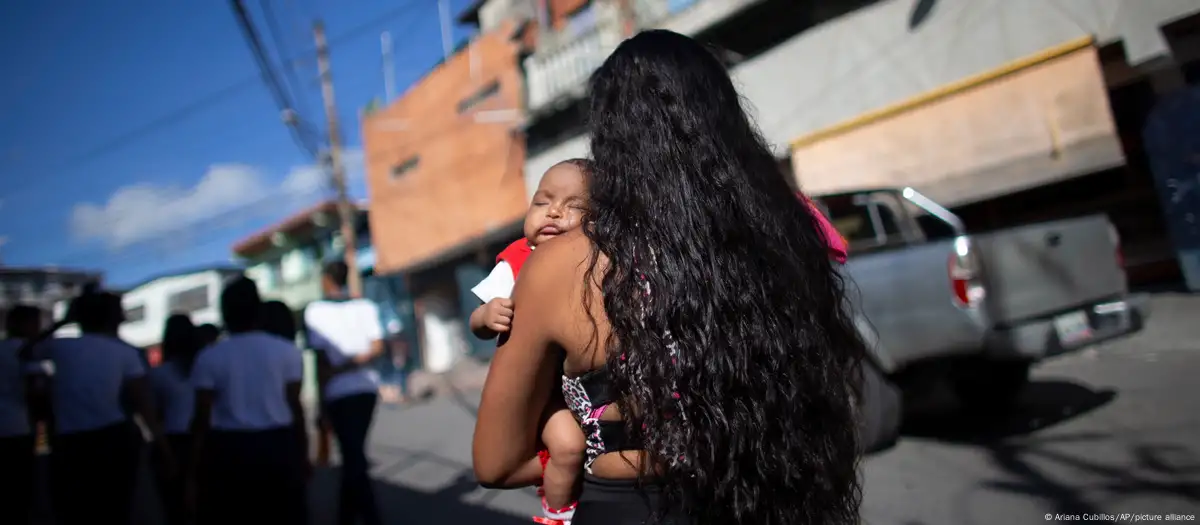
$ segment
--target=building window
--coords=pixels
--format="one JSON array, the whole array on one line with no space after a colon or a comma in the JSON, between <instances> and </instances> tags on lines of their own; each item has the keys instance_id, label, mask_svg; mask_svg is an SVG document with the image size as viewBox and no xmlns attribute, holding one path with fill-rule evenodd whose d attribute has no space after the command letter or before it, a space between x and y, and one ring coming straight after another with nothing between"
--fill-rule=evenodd
<instances>
[{"instance_id":1,"label":"building window","mask_svg":"<svg viewBox=\"0 0 1200 525\"><path fill-rule=\"evenodd\" d=\"M313 265L308 253L304 250L300 249L294 249L283 256L280 269L281 279L285 284L295 283L310 276Z\"/></svg>"},{"instance_id":2,"label":"building window","mask_svg":"<svg viewBox=\"0 0 1200 525\"><path fill-rule=\"evenodd\" d=\"M259 289L269 293L275 290L277 283L273 280L269 266L264 263L260 263L246 270L246 275L258 285Z\"/></svg>"},{"instance_id":3,"label":"building window","mask_svg":"<svg viewBox=\"0 0 1200 525\"><path fill-rule=\"evenodd\" d=\"M498 81L493 81L470 96L460 101L457 108L459 114L465 113L497 94L500 86Z\"/></svg>"},{"instance_id":4,"label":"building window","mask_svg":"<svg viewBox=\"0 0 1200 525\"><path fill-rule=\"evenodd\" d=\"M391 174L392 179L397 179L416 169L419 164L419 156L415 156L403 162L394 166L392 169Z\"/></svg>"},{"instance_id":5,"label":"building window","mask_svg":"<svg viewBox=\"0 0 1200 525\"><path fill-rule=\"evenodd\" d=\"M202 285L173 294L168 299L168 310L172 313L189 314L210 307L209 285Z\"/></svg>"},{"instance_id":6,"label":"building window","mask_svg":"<svg viewBox=\"0 0 1200 525\"><path fill-rule=\"evenodd\" d=\"M124 314L126 322L134 323L143 321L145 318L145 305L139 305L131 307L125 309Z\"/></svg>"}]
</instances>

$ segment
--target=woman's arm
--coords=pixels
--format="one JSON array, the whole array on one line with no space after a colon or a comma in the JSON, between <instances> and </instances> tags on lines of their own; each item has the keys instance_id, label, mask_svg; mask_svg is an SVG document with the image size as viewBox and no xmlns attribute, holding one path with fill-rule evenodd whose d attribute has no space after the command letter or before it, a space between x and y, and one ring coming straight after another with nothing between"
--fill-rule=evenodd
<instances>
[{"instance_id":1,"label":"woman's arm","mask_svg":"<svg viewBox=\"0 0 1200 525\"><path fill-rule=\"evenodd\" d=\"M536 483L540 473L530 468L531 458L535 458L541 416L553 387L557 368L553 351L557 301L547 298L559 298L573 287L563 281L567 272L562 271L563 253L550 243L528 260L513 294L514 310L512 329L496 351L485 383L473 440L473 455L475 475L481 485L491 488L514 488Z\"/></svg>"}]
</instances>

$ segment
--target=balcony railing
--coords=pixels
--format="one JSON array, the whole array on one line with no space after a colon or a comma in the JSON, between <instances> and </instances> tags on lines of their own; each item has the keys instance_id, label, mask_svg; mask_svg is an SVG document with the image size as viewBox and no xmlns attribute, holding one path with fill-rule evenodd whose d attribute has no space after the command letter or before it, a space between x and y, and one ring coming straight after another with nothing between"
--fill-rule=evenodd
<instances>
[{"instance_id":1,"label":"balcony railing","mask_svg":"<svg viewBox=\"0 0 1200 525\"><path fill-rule=\"evenodd\" d=\"M536 53L525 59L525 64L528 108L534 113L562 100L580 96L586 89L588 78L602 63L620 39L620 29L610 24L603 24L576 38L563 40L560 45Z\"/></svg>"},{"instance_id":2,"label":"balcony railing","mask_svg":"<svg viewBox=\"0 0 1200 525\"><path fill-rule=\"evenodd\" d=\"M621 18L615 1L598 3L595 29L576 36L565 32L551 33L540 39L536 52L525 60L527 95L527 106L531 113L538 113L560 102L582 96L586 92L587 80L624 37ZM635 29L665 27L688 34L694 34L732 15L742 8L762 0L629 0L633 12Z\"/></svg>"}]
</instances>

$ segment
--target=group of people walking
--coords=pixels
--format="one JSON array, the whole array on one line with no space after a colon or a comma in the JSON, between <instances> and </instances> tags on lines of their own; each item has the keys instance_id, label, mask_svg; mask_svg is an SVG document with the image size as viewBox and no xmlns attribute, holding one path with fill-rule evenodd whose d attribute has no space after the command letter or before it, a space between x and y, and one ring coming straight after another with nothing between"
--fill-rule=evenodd
<instances>
[{"instance_id":1,"label":"group of people walking","mask_svg":"<svg viewBox=\"0 0 1200 525\"><path fill-rule=\"evenodd\" d=\"M319 399L318 428L331 428L343 457L338 523L381 523L368 476L365 443L374 412L379 379L372 362L382 354L382 331L374 302L345 298L346 266L336 261L323 270L325 297L305 310L303 331L285 304L262 301L254 282L242 276L227 283L219 297L224 334L213 325L195 326L186 315L173 315L164 323L161 364L150 368L142 351L122 341L117 332L124 318L120 295L92 289L73 300L63 321L49 327L42 326L43 311L22 305L7 312L7 337L0 345L0 457L5 497L0 502L3 523L29 523L36 480L34 430L42 424L50 437L49 486L55 524L132 523L136 483L149 433L150 459L167 524L307 523L307 487L311 472L308 420L300 397L305 365L296 338L302 330L316 353ZM52 337L66 322L79 324L79 337Z\"/></svg>"},{"instance_id":2,"label":"group of people walking","mask_svg":"<svg viewBox=\"0 0 1200 525\"><path fill-rule=\"evenodd\" d=\"M607 524L849 525L857 522L861 496L856 404L865 345L847 308L839 264L846 246L811 202L796 198L746 112L724 65L709 49L685 36L656 29L622 42L592 77L588 114L591 159L562 162L545 175L526 216L525 238L501 254L494 274L473 290L483 303L470 320L479 338L500 338L479 406L473 446L474 472L488 488L544 487L542 523ZM59 523L127 523L141 438L131 421L135 414L152 436L160 489L176 523L194 513L201 523L303 523L310 462L300 387L304 368L290 326L261 303L255 284L243 278L227 284L220 300L226 336L210 343L184 317L170 320L164 338L165 364L148 375L137 351L116 337L122 318L119 296L89 293L75 300L68 317L83 329L81 338L44 340L36 311L13 309L0 367L5 379L0 413L0 450L6 487L26 487L32 450L30 421L44 421L52 428L52 493ZM379 376L367 365L384 352L377 311L371 302L345 298L346 266L333 263L324 270L325 299L306 308L303 328L317 353L322 415L338 438L344 465L339 523L380 523L363 452L376 402Z\"/></svg>"}]
</instances>

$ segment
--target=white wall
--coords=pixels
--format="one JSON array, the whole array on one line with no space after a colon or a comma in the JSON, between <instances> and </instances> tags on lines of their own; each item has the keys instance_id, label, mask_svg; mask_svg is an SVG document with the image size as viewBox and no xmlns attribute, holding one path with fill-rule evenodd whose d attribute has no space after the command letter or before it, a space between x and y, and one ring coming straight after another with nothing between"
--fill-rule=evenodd
<instances>
[{"instance_id":1,"label":"white wall","mask_svg":"<svg viewBox=\"0 0 1200 525\"><path fill-rule=\"evenodd\" d=\"M219 297L224 281L224 274L215 270L192 274L168 277L151 282L125 293L123 297L123 306L128 310L138 306L146 308L142 321L124 323L120 329L120 335L123 340L135 346L143 347L159 344L166 319L174 312L168 311L168 299L172 294L204 285L208 285L208 307L189 314L194 324L210 323L219 324L221 320L218 307Z\"/></svg>"},{"instance_id":2,"label":"white wall","mask_svg":"<svg viewBox=\"0 0 1200 525\"><path fill-rule=\"evenodd\" d=\"M1200 10L1200 2L1188 0L939 0L925 21L913 29L909 27L914 0L886 0L796 35L773 49L733 68L732 74L752 116L778 155L786 156L790 142L799 137L999 66L1083 36L1094 35L1100 44L1123 40L1129 63L1138 64L1170 52L1159 28L1164 24ZM526 160L526 189L531 196L546 167L587 150L587 136L574 138Z\"/></svg>"},{"instance_id":3,"label":"white wall","mask_svg":"<svg viewBox=\"0 0 1200 525\"><path fill-rule=\"evenodd\" d=\"M925 21L910 29L913 0L888 0L855 12L795 36L770 51L736 67L732 74L765 136L781 155L795 138L930 91L960 79L988 71L1046 49L1085 36L1094 36L1100 45L1122 40L1131 65L1170 53L1159 27L1200 8L1196 0L999 0L939 0Z\"/></svg>"}]
</instances>

